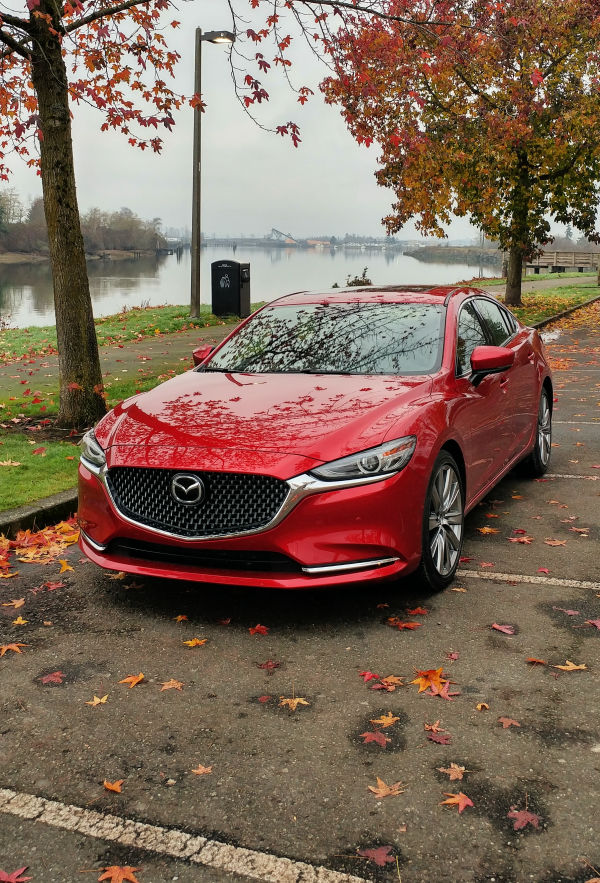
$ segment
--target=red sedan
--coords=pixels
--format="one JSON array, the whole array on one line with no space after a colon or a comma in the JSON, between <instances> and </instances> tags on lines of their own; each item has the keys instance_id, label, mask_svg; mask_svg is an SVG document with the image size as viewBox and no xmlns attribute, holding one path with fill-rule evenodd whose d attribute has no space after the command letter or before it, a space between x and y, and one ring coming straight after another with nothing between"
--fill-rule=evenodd
<instances>
[{"instance_id":1,"label":"red sedan","mask_svg":"<svg viewBox=\"0 0 600 883\"><path fill-rule=\"evenodd\" d=\"M472 287L421 287L360 289L287 295L267 305L238 326L216 349L196 351L197 368L120 404L83 438L79 475L80 548L98 565L137 574L239 585L294 588L389 579L416 572L431 589L439 590L452 581L461 555L465 514L520 460L532 477L545 473L551 454L552 380L541 339L492 298Z\"/></svg>"}]
</instances>

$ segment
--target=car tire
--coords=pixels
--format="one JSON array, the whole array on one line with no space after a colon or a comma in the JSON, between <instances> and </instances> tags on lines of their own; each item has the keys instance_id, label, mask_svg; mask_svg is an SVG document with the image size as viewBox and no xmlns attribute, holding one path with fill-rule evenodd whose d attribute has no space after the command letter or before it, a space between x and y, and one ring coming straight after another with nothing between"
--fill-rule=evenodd
<instances>
[{"instance_id":1,"label":"car tire","mask_svg":"<svg viewBox=\"0 0 600 883\"><path fill-rule=\"evenodd\" d=\"M547 471L550 461L552 437L552 411L549 392L543 387L540 397L536 427L536 436L533 449L520 465L520 473L527 477L534 478L541 476Z\"/></svg>"},{"instance_id":2,"label":"car tire","mask_svg":"<svg viewBox=\"0 0 600 883\"><path fill-rule=\"evenodd\" d=\"M419 580L432 591L441 591L453 581L459 563L464 537L464 486L460 471L454 458L446 451L442 451L435 461L425 497L422 531L422 555L418 573Z\"/></svg>"}]
</instances>

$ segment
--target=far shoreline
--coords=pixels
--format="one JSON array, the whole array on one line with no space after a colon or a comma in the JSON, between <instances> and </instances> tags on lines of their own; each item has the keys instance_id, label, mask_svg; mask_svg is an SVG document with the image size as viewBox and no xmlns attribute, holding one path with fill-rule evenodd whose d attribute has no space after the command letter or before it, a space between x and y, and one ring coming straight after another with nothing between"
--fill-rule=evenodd
<instances>
[{"instance_id":1,"label":"far shoreline","mask_svg":"<svg viewBox=\"0 0 600 883\"><path fill-rule=\"evenodd\" d=\"M155 250L107 250L101 253L86 253L85 257L87 261L104 260L110 261L134 259L139 256L150 257L155 255ZM49 263L49 255L37 253L15 252L4 252L0 254L0 265L9 265L38 264Z\"/></svg>"}]
</instances>

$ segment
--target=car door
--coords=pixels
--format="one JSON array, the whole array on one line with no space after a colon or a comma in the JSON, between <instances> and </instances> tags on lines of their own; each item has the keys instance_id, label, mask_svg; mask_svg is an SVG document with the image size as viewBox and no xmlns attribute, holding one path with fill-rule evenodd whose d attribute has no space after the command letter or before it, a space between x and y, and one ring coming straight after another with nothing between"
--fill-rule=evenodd
<instances>
[{"instance_id":1,"label":"car door","mask_svg":"<svg viewBox=\"0 0 600 883\"><path fill-rule=\"evenodd\" d=\"M490 345L489 334L475 307L473 299L462 305L457 320L455 368L456 401L453 421L463 441L467 478L467 498L471 499L479 494L499 471L507 460L506 449L507 445L505 413L506 409L506 377L502 374L489 374L476 387L471 381L470 357L475 347Z\"/></svg>"},{"instance_id":2,"label":"car door","mask_svg":"<svg viewBox=\"0 0 600 883\"><path fill-rule=\"evenodd\" d=\"M535 357L531 341L531 332L525 328L519 328L510 314L500 305L488 298L478 297L474 303L478 313L487 329L491 344L506 347L512 350L515 356L513 365L505 373L504 396L504 413L507 462L523 449L530 438L537 412L537 387Z\"/></svg>"}]
</instances>

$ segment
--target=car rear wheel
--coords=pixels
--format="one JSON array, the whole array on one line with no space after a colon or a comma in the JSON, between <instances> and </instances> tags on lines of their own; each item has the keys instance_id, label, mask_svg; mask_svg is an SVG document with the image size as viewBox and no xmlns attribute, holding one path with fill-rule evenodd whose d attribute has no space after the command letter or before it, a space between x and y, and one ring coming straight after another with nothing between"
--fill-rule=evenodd
<instances>
[{"instance_id":1,"label":"car rear wheel","mask_svg":"<svg viewBox=\"0 0 600 883\"><path fill-rule=\"evenodd\" d=\"M522 461L521 470L524 475L534 478L543 475L548 469L551 454L552 432L552 410L548 391L545 387L541 393L538 412L535 443L532 452Z\"/></svg>"},{"instance_id":2,"label":"car rear wheel","mask_svg":"<svg viewBox=\"0 0 600 883\"><path fill-rule=\"evenodd\" d=\"M453 579L459 563L463 541L464 529L464 493L461 475L455 460L448 452L442 451L436 460L426 494L423 518L422 541L422 556L419 571L419 577L431 590L438 591L444 589Z\"/></svg>"}]
</instances>

